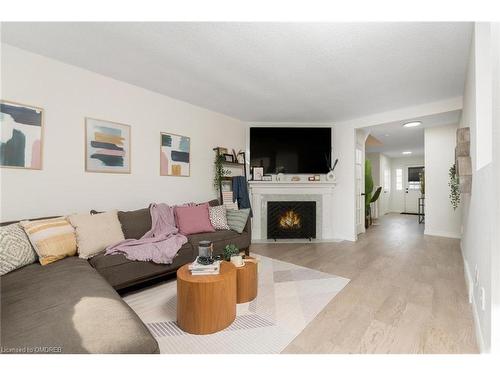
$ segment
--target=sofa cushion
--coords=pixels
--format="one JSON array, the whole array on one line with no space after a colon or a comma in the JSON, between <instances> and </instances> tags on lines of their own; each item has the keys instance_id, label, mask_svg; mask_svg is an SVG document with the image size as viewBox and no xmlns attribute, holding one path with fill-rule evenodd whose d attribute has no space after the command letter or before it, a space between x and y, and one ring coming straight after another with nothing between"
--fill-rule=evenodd
<instances>
[{"instance_id":1,"label":"sofa cushion","mask_svg":"<svg viewBox=\"0 0 500 375\"><path fill-rule=\"evenodd\" d=\"M21 221L20 224L24 229L39 258L40 264L45 265L67 257L75 255L77 247L75 233L74 229L64 216L58 218L28 221Z\"/></svg>"},{"instance_id":2,"label":"sofa cushion","mask_svg":"<svg viewBox=\"0 0 500 375\"><path fill-rule=\"evenodd\" d=\"M228 224L230 228L238 233L242 233L247 223L250 212L249 208L245 209L235 210L228 209L226 213Z\"/></svg>"},{"instance_id":3,"label":"sofa cushion","mask_svg":"<svg viewBox=\"0 0 500 375\"><path fill-rule=\"evenodd\" d=\"M226 208L223 204L218 206L213 206L209 207L209 211L210 221L215 230L229 230L230 228L227 222L226 212Z\"/></svg>"},{"instance_id":4,"label":"sofa cushion","mask_svg":"<svg viewBox=\"0 0 500 375\"><path fill-rule=\"evenodd\" d=\"M197 253L198 245L199 241L206 240L212 241L213 245L213 250L215 256L221 254L225 246L231 244L235 244L239 249L243 250L248 248L250 244L250 237L249 233L245 232L239 234L234 231L230 230L220 230L210 233L204 233L192 235L188 236L188 240L193 246Z\"/></svg>"},{"instance_id":5,"label":"sofa cushion","mask_svg":"<svg viewBox=\"0 0 500 375\"><path fill-rule=\"evenodd\" d=\"M0 275L3 275L7 273L36 261L36 254L24 230L17 222L0 228Z\"/></svg>"},{"instance_id":6,"label":"sofa cushion","mask_svg":"<svg viewBox=\"0 0 500 375\"><path fill-rule=\"evenodd\" d=\"M146 327L132 309L124 303L116 292L85 260L75 257L69 257L42 267L38 264L31 264L1 277L1 328L0 339L3 350L21 351L25 348L52 347L57 352L68 353L153 353L158 352L158 344Z\"/></svg>"},{"instance_id":7,"label":"sofa cushion","mask_svg":"<svg viewBox=\"0 0 500 375\"><path fill-rule=\"evenodd\" d=\"M95 214L77 214L69 217L71 224L75 226L79 257L84 259L88 259L103 251L108 246L124 240L124 236L118 219L116 210Z\"/></svg>"},{"instance_id":8,"label":"sofa cushion","mask_svg":"<svg viewBox=\"0 0 500 375\"><path fill-rule=\"evenodd\" d=\"M174 273L179 267L194 260L195 256L191 243L186 243L181 248L174 259L172 264L158 264L153 262L135 261L129 260L122 254L109 255L99 254L89 260L90 264L102 275L111 286L118 290L153 279L162 275L166 275L170 273Z\"/></svg>"},{"instance_id":9,"label":"sofa cushion","mask_svg":"<svg viewBox=\"0 0 500 375\"><path fill-rule=\"evenodd\" d=\"M215 231L210 222L209 211L209 207L208 203L192 206L175 206L175 212L176 220L180 233L184 235L211 232Z\"/></svg>"},{"instance_id":10,"label":"sofa cushion","mask_svg":"<svg viewBox=\"0 0 500 375\"><path fill-rule=\"evenodd\" d=\"M131 211L118 211L118 218L121 224L123 232L125 239L139 239L147 232L151 230L152 224L152 220L149 208L142 209Z\"/></svg>"}]
</instances>

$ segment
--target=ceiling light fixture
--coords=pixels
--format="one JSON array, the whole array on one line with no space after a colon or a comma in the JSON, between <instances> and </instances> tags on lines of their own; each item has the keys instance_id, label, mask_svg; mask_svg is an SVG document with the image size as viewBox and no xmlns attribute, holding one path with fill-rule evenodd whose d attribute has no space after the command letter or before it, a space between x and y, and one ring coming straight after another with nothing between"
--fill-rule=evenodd
<instances>
[{"instance_id":1,"label":"ceiling light fixture","mask_svg":"<svg viewBox=\"0 0 500 375\"><path fill-rule=\"evenodd\" d=\"M403 151L402 154L405 155L409 155L413 153L410 151Z\"/></svg>"},{"instance_id":2,"label":"ceiling light fixture","mask_svg":"<svg viewBox=\"0 0 500 375\"><path fill-rule=\"evenodd\" d=\"M420 121L413 121L411 122L410 122L403 124L403 127L409 128L419 126L423 123Z\"/></svg>"}]
</instances>

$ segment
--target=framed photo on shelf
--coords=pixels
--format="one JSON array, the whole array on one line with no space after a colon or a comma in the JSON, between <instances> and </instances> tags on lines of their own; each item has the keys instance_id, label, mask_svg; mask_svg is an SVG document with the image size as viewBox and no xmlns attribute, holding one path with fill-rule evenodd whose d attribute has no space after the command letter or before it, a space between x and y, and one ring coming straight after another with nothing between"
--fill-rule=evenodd
<instances>
[{"instance_id":1,"label":"framed photo on shelf","mask_svg":"<svg viewBox=\"0 0 500 375\"><path fill-rule=\"evenodd\" d=\"M253 167L252 170L253 180L256 181L261 181L263 180L264 172L264 168L262 167Z\"/></svg>"},{"instance_id":2,"label":"framed photo on shelf","mask_svg":"<svg viewBox=\"0 0 500 375\"><path fill-rule=\"evenodd\" d=\"M224 155L223 153L224 159L227 162L234 162L234 156L231 154L229 154L225 153Z\"/></svg>"}]
</instances>

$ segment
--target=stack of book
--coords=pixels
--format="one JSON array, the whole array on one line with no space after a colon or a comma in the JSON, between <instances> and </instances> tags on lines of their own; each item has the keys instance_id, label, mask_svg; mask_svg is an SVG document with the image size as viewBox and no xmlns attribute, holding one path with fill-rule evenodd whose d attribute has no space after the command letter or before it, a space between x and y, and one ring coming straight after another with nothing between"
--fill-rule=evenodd
<instances>
[{"instance_id":1,"label":"stack of book","mask_svg":"<svg viewBox=\"0 0 500 375\"><path fill-rule=\"evenodd\" d=\"M220 270L220 261L214 261L214 263L208 265L204 265L197 262L197 258L193 263L188 266L189 270L190 270L192 275L218 275Z\"/></svg>"}]
</instances>

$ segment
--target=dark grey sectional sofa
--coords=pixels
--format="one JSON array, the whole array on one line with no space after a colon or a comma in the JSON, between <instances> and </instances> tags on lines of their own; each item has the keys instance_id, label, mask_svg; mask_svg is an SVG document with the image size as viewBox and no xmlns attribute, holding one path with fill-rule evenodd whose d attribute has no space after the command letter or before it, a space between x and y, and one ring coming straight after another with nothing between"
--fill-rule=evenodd
<instances>
[{"instance_id":1,"label":"dark grey sectional sofa","mask_svg":"<svg viewBox=\"0 0 500 375\"><path fill-rule=\"evenodd\" d=\"M232 243L248 253L251 235L249 219L243 233L239 234L233 231L219 231L188 236L188 242L179 251L172 265L161 265L150 262L130 261L122 255L107 255L100 254L87 261L76 257L71 257L43 266L38 263L28 265L0 277L0 344L3 352L72 353L159 353L158 344L144 324L130 307L123 302L118 293L173 276L179 267L194 260L197 255L197 245L199 240L206 239L213 241L215 254L221 253L226 245ZM127 215L137 227L148 228L144 223L139 223L140 216ZM210 205L217 205L218 201L211 201Z\"/></svg>"}]
</instances>

